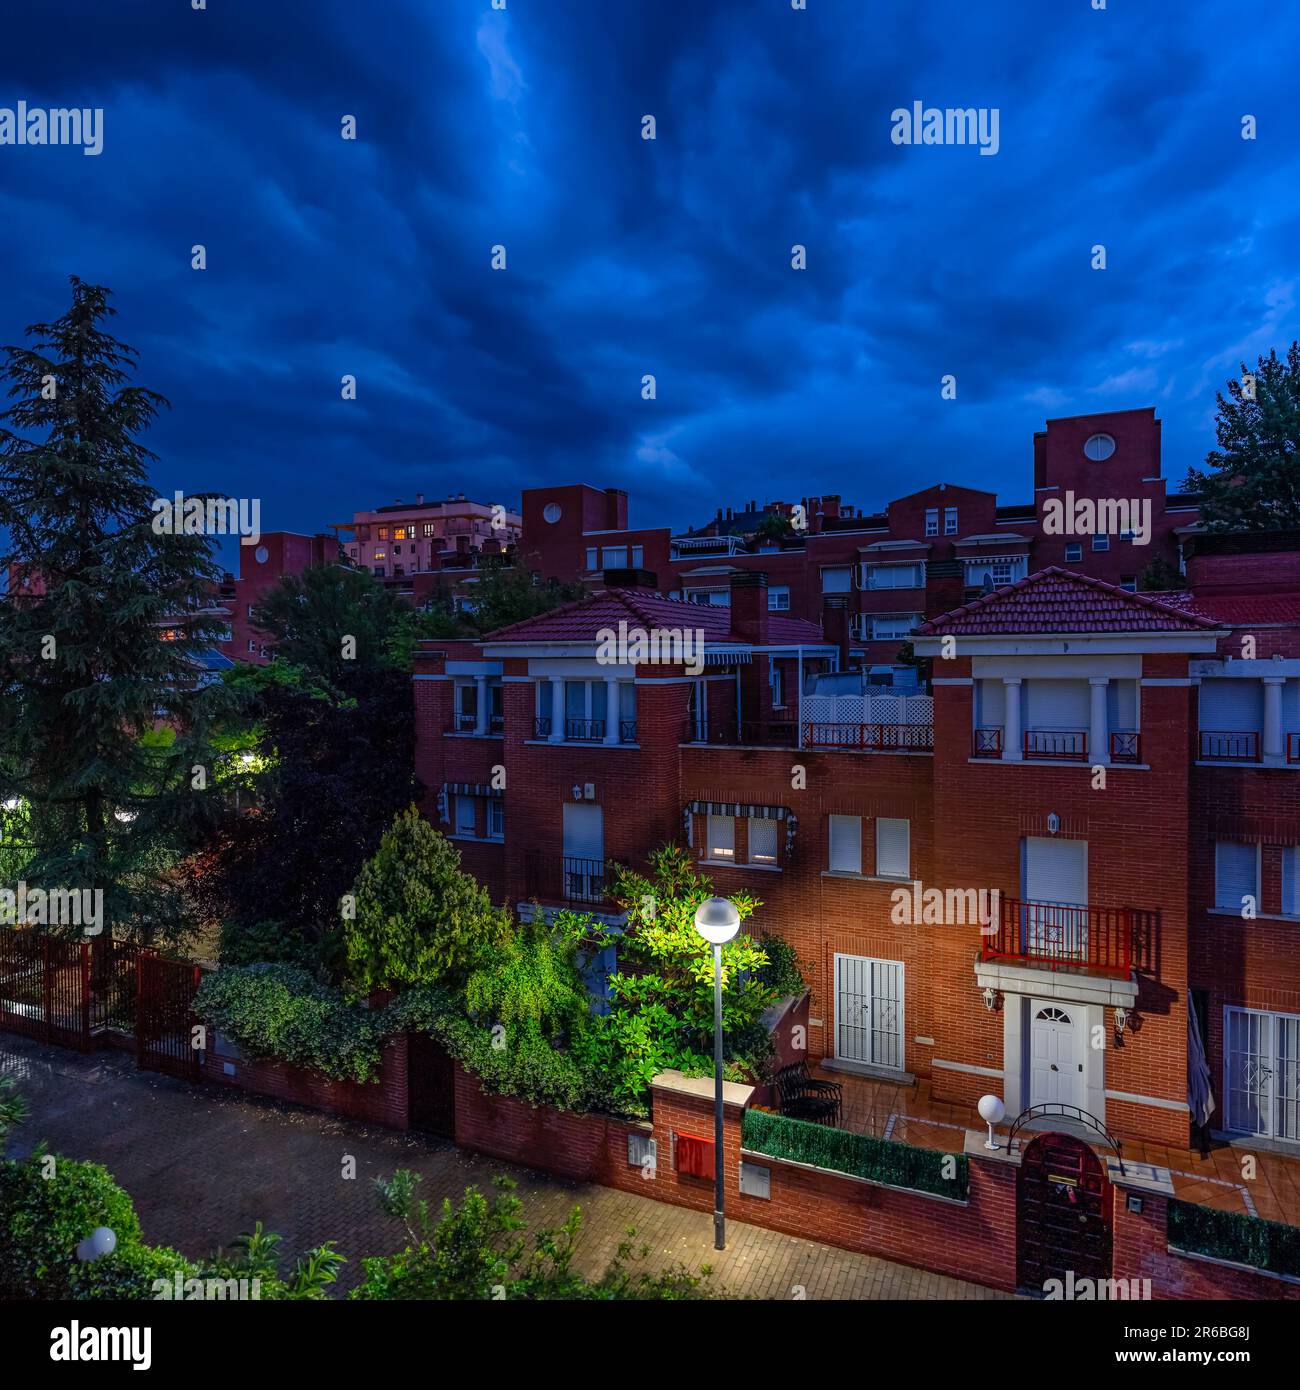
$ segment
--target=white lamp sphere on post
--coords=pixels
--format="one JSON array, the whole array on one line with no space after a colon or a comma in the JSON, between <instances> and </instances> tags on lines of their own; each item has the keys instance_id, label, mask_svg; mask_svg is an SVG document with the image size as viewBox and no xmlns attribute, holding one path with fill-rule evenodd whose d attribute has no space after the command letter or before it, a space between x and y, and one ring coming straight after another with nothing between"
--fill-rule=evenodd
<instances>
[{"instance_id":1,"label":"white lamp sphere on post","mask_svg":"<svg viewBox=\"0 0 1300 1390\"><path fill-rule=\"evenodd\" d=\"M979 1115L988 1125L988 1138L985 1143L986 1149L995 1150L999 1147L994 1137L994 1126L1000 1123L1005 1118L1006 1110L1003 1100L995 1095L989 1094L982 1097L979 1101L977 1107Z\"/></svg>"},{"instance_id":2,"label":"white lamp sphere on post","mask_svg":"<svg viewBox=\"0 0 1300 1390\"><path fill-rule=\"evenodd\" d=\"M97 1228L76 1247L77 1258L83 1262L88 1262L113 1253L117 1243L116 1235L111 1228L102 1226Z\"/></svg>"},{"instance_id":3,"label":"white lamp sphere on post","mask_svg":"<svg viewBox=\"0 0 1300 1390\"><path fill-rule=\"evenodd\" d=\"M731 901L725 898L713 897L702 902L696 910L694 920L696 929L705 940L714 945L721 945L733 939L739 930L741 920L739 912Z\"/></svg>"}]
</instances>

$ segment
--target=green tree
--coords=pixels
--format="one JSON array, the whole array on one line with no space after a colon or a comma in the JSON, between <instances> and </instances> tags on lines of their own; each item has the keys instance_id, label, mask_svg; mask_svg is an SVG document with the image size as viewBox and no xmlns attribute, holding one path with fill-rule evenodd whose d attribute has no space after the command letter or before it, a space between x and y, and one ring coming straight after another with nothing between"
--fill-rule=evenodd
<instances>
[{"instance_id":1,"label":"green tree","mask_svg":"<svg viewBox=\"0 0 1300 1390\"><path fill-rule=\"evenodd\" d=\"M1176 565L1163 556L1157 556L1143 571L1139 578L1138 587L1139 591L1153 592L1185 590L1187 586L1185 578Z\"/></svg>"},{"instance_id":2,"label":"green tree","mask_svg":"<svg viewBox=\"0 0 1300 1390\"><path fill-rule=\"evenodd\" d=\"M669 1066L700 1075L710 1070L713 1044L713 954L693 924L696 907L715 893L712 883L698 873L687 850L668 844L651 853L649 877L615 864L611 896L627 914L627 929L616 940L621 970L609 977L610 1010L588 1035L576 1040L586 1067L609 1076L615 1101L628 1110L643 1109L652 1077ZM732 1079L744 1080L762 1066L772 1047L760 1017L778 995L764 977L768 955L752 937L742 932L722 949L724 1052ZM762 904L743 892L730 897L743 920ZM592 921L589 929L594 935L602 929Z\"/></svg>"},{"instance_id":3,"label":"green tree","mask_svg":"<svg viewBox=\"0 0 1300 1390\"><path fill-rule=\"evenodd\" d=\"M758 541L768 540L781 541L794 536L794 528L790 517L777 512L765 512L759 521L754 532L754 539Z\"/></svg>"},{"instance_id":4,"label":"green tree","mask_svg":"<svg viewBox=\"0 0 1300 1390\"><path fill-rule=\"evenodd\" d=\"M508 932L508 915L492 905L487 889L460 868L460 853L411 806L394 820L373 857L363 865L352 890L356 916L345 923L345 945L349 977L361 991L460 982Z\"/></svg>"},{"instance_id":5,"label":"green tree","mask_svg":"<svg viewBox=\"0 0 1300 1390\"><path fill-rule=\"evenodd\" d=\"M1228 380L1228 395L1218 394L1216 432L1219 448L1207 454L1207 469L1190 469L1185 486L1201 495L1201 514L1204 527L1211 532L1300 529L1300 342L1294 341L1282 360L1275 349L1260 357L1252 374L1242 362L1242 380ZM1253 374L1253 390L1243 382Z\"/></svg>"},{"instance_id":6,"label":"green tree","mask_svg":"<svg viewBox=\"0 0 1300 1390\"><path fill-rule=\"evenodd\" d=\"M502 557L488 556L479 565L477 581L471 586L472 606L460 614L467 636L480 636L552 610L561 605L579 600L587 595L583 586L535 576L518 564L510 564ZM441 631L427 635L445 636Z\"/></svg>"},{"instance_id":7,"label":"green tree","mask_svg":"<svg viewBox=\"0 0 1300 1390\"><path fill-rule=\"evenodd\" d=\"M0 562L20 583L0 608L0 757L7 799L22 799L30 854L23 875L38 885L103 891L106 920L150 937L174 938L184 932L183 903L171 873L181 850L197 836L208 809L191 788L191 767L210 761L205 736L214 694L197 689L198 660L221 636L225 616L209 601L220 572L208 536L154 531L156 489L147 476L153 455L139 440L165 402L157 393L130 383L137 354L105 331L109 291L72 278L72 305L58 320L28 327L28 346L6 346L0 370L11 403L0 418ZM182 731L165 747L142 738L161 719Z\"/></svg>"},{"instance_id":8,"label":"green tree","mask_svg":"<svg viewBox=\"0 0 1300 1390\"><path fill-rule=\"evenodd\" d=\"M254 608L253 623L268 635L276 658L302 668L309 678L333 690L345 686L350 675L401 667L408 644L409 608L372 576L358 569L339 563L309 567L300 574L284 576Z\"/></svg>"},{"instance_id":9,"label":"green tree","mask_svg":"<svg viewBox=\"0 0 1300 1390\"><path fill-rule=\"evenodd\" d=\"M28 1108L24 1099L17 1091L13 1079L7 1076L0 1078L0 1157L4 1154L9 1133L27 1117Z\"/></svg>"},{"instance_id":10,"label":"green tree","mask_svg":"<svg viewBox=\"0 0 1300 1390\"><path fill-rule=\"evenodd\" d=\"M475 1187L468 1187L458 1207L445 1198L436 1221L418 1192L420 1175L400 1169L389 1179L376 1182L382 1208L405 1226L408 1243L403 1252L363 1260L364 1280L351 1294L352 1299L451 1301L478 1300L681 1300L710 1298L708 1266L695 1275L680 1264L654 1274L628 1269L628 1261L645 1259L649 1246L634 1247L632 1230L599 1276L589 1279L573 1269L581 1228L581 1208L574 1206L562 1226L538 1231L530 1244L524 1235L524 1209L511 1178L494 1178L495 1193L490 1201Z\"/></svg>"}]
</instances>

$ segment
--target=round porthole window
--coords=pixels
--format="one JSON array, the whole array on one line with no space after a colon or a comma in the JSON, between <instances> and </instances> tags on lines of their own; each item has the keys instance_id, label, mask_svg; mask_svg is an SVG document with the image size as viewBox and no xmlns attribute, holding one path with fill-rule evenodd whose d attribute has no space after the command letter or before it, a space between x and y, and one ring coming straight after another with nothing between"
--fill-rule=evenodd
<instances>
[{"instance_id":1,"label":"round porthole window","mask_svg":"<svg viewBox=\"0 0 1300 1390\"><path fill-rule=\"evenodd\" d=\"M260 564L265 564L269 556L269 550L264 546L258 546L254 553L255 560Z\"/></svg>"},{"instance_id":2,"label":"round porthole window","mask_svg":"<svg viewBox=\"0 0 1300 1390\"><path fill-rule=\"evenodd\" d=\"M1115 453L1116 445L1113 437L1104 433L1093 434L1085 443L1084 448L1085 456L1090 460L1096 462L1106 461Z\"/></svg>"},{"instance_id":3,"label":"round porthole window","mask_svg":"<svg viewBox=\"0 0 1300 1390\"><path fill-rule=\"evenodd\" d=\"M563 513L559 503L551 502L545 505L543 512L543 516L546 522L551 523L557 523Z\"/></svg>"}]
</instances>

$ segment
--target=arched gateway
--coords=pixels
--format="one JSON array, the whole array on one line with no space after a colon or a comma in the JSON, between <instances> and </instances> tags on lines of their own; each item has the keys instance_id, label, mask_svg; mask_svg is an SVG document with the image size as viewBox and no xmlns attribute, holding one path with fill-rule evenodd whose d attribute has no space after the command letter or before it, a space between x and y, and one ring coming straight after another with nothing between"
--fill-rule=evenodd
<instances>
[{"instance_id":1,"label":"arched gateway","mask_svg":"<svg viewBox=\"0 0 1300 1390\"><path fill-rule=\"evenodd\" d=\"M1101 1159L1084 1140L1066 1133L1046 1133L1034 1138L1024 1150L1017 1183L1017 1285L1024 1292L1042 1294L1050 1279L1071 1287L1080 1279L1105 1280L1112 1275L1111 1186Z\"/></svg>"}]
</instances>

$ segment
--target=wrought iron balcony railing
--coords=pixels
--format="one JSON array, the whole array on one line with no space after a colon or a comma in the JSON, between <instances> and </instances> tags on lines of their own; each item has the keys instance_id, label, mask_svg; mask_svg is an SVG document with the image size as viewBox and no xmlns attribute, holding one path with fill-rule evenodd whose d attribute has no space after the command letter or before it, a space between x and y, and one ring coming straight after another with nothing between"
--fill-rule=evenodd
<instances>
[{"instance_id":1,"label":"wrought iron balcony railing","mask_svg":"<svg viewBox=\"0 0 1300 1390\"><path fill-rule=\"evenodd\" d=\"M692 719L687 724L683 734L683 742L719 746L764 746L794 748L798 743L797 726L794 722L778 721L740 721L710 722L707 726Z\"/></svg>"},{"instance_id":2,"label":"wrought iron balcony railing","mask_svg":"<svg viewBox=\"0 0 1300 1390\"><path fill-rule=\"evenodd\" d=\"M998 920L982 928L981 958L987 961L1001 959L1044 965L1052 969L1073 967L1126 976L1133 967L1135 956L1135 921L1140 914L1130 908L1102 908L1037 901L1002 898Z\"/></svg>"},{"instance_id":3,"label":"wrought iron balcony railing","mask_svg":"<svg viewBox=\"0 0 1300 1390\"><path fill-rule=\"evenodd\" d=\"M1200 730L1199 735L1199 755L1201 759L1217 761L1250 762L1259 762L1261 734L1257 731L1218 731Z\"/></svg>"},{"instance_id":4,"label":"wrought iron balcony railing","mask_svg":"<svg viewBox=\"0 0 1300 1390\"><path fill-rule=\"evenodd\" d=\"M1086 730L1028 729L1023 732L1023 755L1026 760L1084 761L1087 757L1088 735Z\"/></svg>"},{"instance_id":5,"label":"wrought iron balcony railing","mask_svg":"<svg viewBox=\"0 0 1300 1390\"><path fill-rule=\"evenodd\" d=\"M559 855L530 851L525 856L525 891L527 896L545 902L606 907L613 906L607 891L612 885L612 864L618 861Z\"/></svg>"},{"instance_id":6,"label":"wrought iron balcony railing","mask_svg":"<svg viewBox=\"0 0 1300 1390\"><path fill-rule=\"evenodd\" d=\"M934 745L933 726L925 724L837 723L805 722L803 726L803 743L806 748L828 748L867 751L931 751Z\"/></svg>"},{"instance_id":7,"label":"wrought iron balcony railing","mask_svg":"<svg viewBox=\"0 0 1300 1390\"><path fill-rule=\"evenodd\" d=\"M976 758L1000 759L1003 755L1003 743L1004 731L1001 726L977 728L973 730L972 756Z\"/></svg>"},{"instance_id":8,"label":"wrought iron balcony railing","mask_svg":"<svg viewBox=\"0 0 1300 1390\"><path fill-rule=\"evenodd\" d=\"M1112 763L1140 763L1140 734L1136 731L1112 731L1109 736L1110 748L1110 759Z\"/></svg>"}]
</instances>

